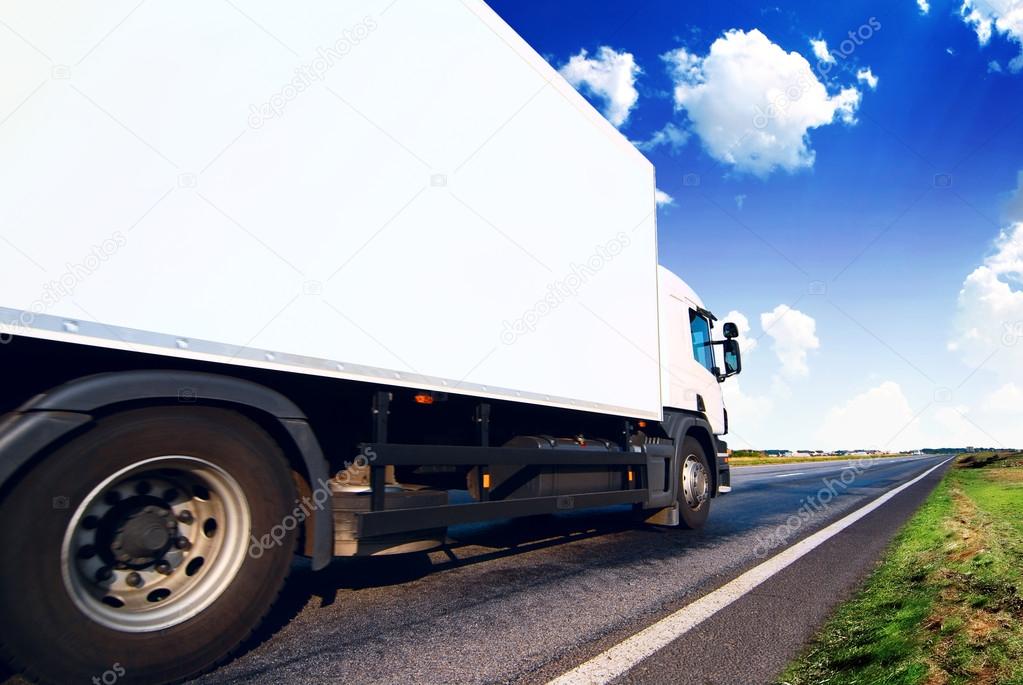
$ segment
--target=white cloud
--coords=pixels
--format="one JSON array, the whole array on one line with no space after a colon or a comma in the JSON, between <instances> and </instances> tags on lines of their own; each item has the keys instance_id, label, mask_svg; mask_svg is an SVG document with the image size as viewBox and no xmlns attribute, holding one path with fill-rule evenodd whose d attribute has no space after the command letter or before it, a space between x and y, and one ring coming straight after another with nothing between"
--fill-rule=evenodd
<instances>
[{"instance_id":1,"label":"white cloud","mask_svg":"<svg viewBox=\"0 0 1023 685\"><path fill-rule=\"evenodd\" d=\"M872 90L876 89L879 81L878 77L873 74L870 67L865 67L858 70L856 74L857 81L864 83Z\"/></svg>"},{"instance_id":2,"label":"white cloud","mask_svg":"<svg viewBox=\"0 0 1023 685\"><path fill-rule=\"evenodd\" d=\"M669 122L661 129L655 132L648 141L634 141L634 144L640 149L646 151L655 149L662 146L667 146L672 153L676 153L683 147L691 136L690 132L678 126L672 122Z\"/></svg>"},{"instance_id":3,"label":"white cloud","mask_svg":"<svg viewBox=\"0 0 1023 685\"><path fill-rule=\"evenodd\" d=\"M740 171L764 177L778 169L792 172L813 166L816 153L810 148L809 131L841 120L848 124L854 123L861 96L857 87L847 87L834 94L814 74L808 61L797 52L786 52L758 30L730 30L712 44L708 55L702 58L681 47L664 55L675 83L674 96L676 108L687 113L693 132L698 135L710 156Z\"/></svg>"},{"instance_id":4,"label":"white cloud","mask_svg":"<svg viewBox=\"0 0 1023 685\"><path fill-rule=\"evenodd\" d=\"M987 415L979 417L965 404L938 404L926 403L921 410L914 410L899 384L889 380L858 395L829 411L817 432L817 439L828 449L845 449L864 448L897 451L930 447L996 446L1013 443L1005 441L1007 429L1013 422ZM988 432L988 427L998 427L999 434Z\"/></svg>"},{"instance_id":5,"label":"white cloud","mask_svg":"<svg viewBox=\"0 0 1023 685\"><path fill-rule=\"evenodd\" d=\"M946 446L961 447L973 446L998 447L1001 441L970 417L971 411L967 405L941 406L933 408L923 423L922 435L927 446L942 447Z\"/></svg>"},{"instance_id":6,"label":"white cloud","mask_svg":"<svg viewBox=\"0 0 1023 685\"><path fill-rule=\"evenodd\" d=\"M659 189L655 189L656 203L657 207L675 205L675 199L667 193Z\"/></svg>"},{"instance_id":7,"label":"white cloud","mask_svg":"<svg viewBox=\"0 0 1023 685\"><path fill-rule=\"evenodd\" d=\"M736 310L730 311L721 319L722 323L727 322L735 323L740 335L736 339L739 344L741 353L745 355L757 348L758 340L749 336L751 328L748 318L743 314Z\"/></svg>"},{"instance_id":8,"label":"white cloud","mask_svg":"<svg viewBox=\"0 0 1023 685\"><path fill-rule=\"evenodd\" d=\"M813 318L784 304L780 304L773 311L760 314L761 325L767 335L772 338L773 343L772 348L782 365L782 374L791 377L807 376L809 372L807 361L808 352L820 348L820 342L816 335L816 323Z\"/></svg>"},{"instance_id":9,"label":"white cloud","mask_svg":"<svg viewBox=\"0 0 1023 685\"><path fill-rule=\"evenodd\" d=\"M743 194L739 194L734 197L738 210L743 210L745 201L747 199L747 195Z\"/></svg>"},{"instance_id":10,"label":"white cloud","mask_svg":"<svg viewBox=\"0 0 1023 685\"><path fill-rule=\"evenodd\" d=\"M986 361L992 353L998 352L991 364L996 364L998 372L1008 380L1023 381L1023 223L1014 223L1001 232L995 244L995 251L967 276L959 293L955 332L949 346L951 350L960 352L967 365L975 367Z\"/></svg>"},{"instance_id":11,"label":"white cloud","mask_svg":"<svg viewBox=\"0 0 1023 685\"><path fill-rule=\"evenodd\" d=\"M892 381L885 381L879 385L853 397L845 403L830 410L817 432L817 439L823 444L825 449L903 449L921 446L915 440L917 434L914 424L914 413L900 386Z\"/></svg>"},{"instance_id":12,"label":"white cloud","mask_svg":"<svg viewBox=\"0 0 1023 685\"><path fill-rule=\"evenodd\" d=\"M771 446L763 442L765 431L769 431L773 420L771 414L775 406L775 399L771 396L748 394L742 389L740 377L733 377L722 385L723 398L729 414L729 424L730 428L729 443L734 448L746 448L763 449Z\"/></svg>"},{"instance_id":13,"label":"white cloud","mask_svg":"<svg viewBox=\"0 0 1023 685\"><path fill-rule=\"evenodd\" d=\"M1009 382L1001 386L989 394L983 404L982 409L993 414L1023 414L1023 387L1013 382Z\"/></svg>"},{"instance_id":14,"label":"white cloud","mask_svg":"<svg viewBox=\"0 0 1023 685\"><path fill-rule=\"evenodd\" d=\"M960 11L963 20L975 30L980 45L986 45L995 33L1004 35L1008 39L1021 45L1021 54L1009 62L1009 70L1015 74L1023 70L1023 0L963 0Z\"/></svg>"},{"instance_id":15,"label":"white cloud","mask_svg":"<svg viewBox=\"0 0 1023 685\"><path fill-rule=\"evenodd\" d=\"M813 53L818 60L823 63L830 64L836 63L836 59L830 52L826 40L822 39L810 39L810 43Z\"/></svg>"},{"instance_id":16,"label":"white cloud","mask_svg":"<svg viewBox=\"0 0 1023 685\"><path fill-rule=\"evenodd\" d=\"M588 52L584 48L559 70L563 77L574 87L604 102L603 114L613 125L619 128L625 124L639 97L635 84L636 78L641 72L632 54L627 52L618 52L607 46L601 46L593 58L588 57Z\"/></svg>"},{"instance_id":17,"label":"white cloud","mask_svg":"<svg viewBox=\"0 0 1023 685\"><path fill-rule=\"evenodd\" d=\"M988 63L988 73L1002 73L1002 68L1000 64L997 60L993 60Z\"/></svg>"},{"instance_id":18,"label":"white cloud","mask_svg":"<svg viewBox=\"0 0 1023 685\"><path fill-rule=\"evenodd\" d=\"M930 7L928 0L917 0L917 3L920 13L925 15L929 13Z\"/></svg>"}]
</instances>

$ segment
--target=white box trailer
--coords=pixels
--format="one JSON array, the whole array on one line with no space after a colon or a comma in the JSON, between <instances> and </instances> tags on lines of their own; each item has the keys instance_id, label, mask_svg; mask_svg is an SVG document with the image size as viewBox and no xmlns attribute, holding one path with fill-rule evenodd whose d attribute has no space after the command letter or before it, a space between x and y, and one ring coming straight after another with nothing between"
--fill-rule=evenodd
<instances>
[{"instance_id":1,"label":"white box trailer","mask_svg":"<svg viewBox=\"0 0 1023 685\"><path fill-rule=\"evenodd\" d=\"M6 36L14 80L4 86L4 112L24 101L0 129L0 220L9 253L0 281L5 332L321 375L468 394L661 419L658 361L654 167L481 1L464 2L310 2L300 11L275 3L175 5L147 2L104 38L127 10L118 3L61 8L60 28L44 3L23 3L6 17L40 48Z\"/></svg>"},{"instance_id":2,"label":"white box trailer","mask_svg":"<svg viewBox=\"0 0 1023 685\"><path fill-rule=\"evenodd\" d=\"M0 655L33 677L57 683L120 667L119 681L166 682L201 672L236 647L271 606L295 552L320 569L334 556L419 552L445 544L448 526L490 519L618 505L651 523L701 527L713 497L730 489L720 382L740 369L734 325L712 340L714 318L685 282L657 266L654 170L649 162L481 0L306 2L297 7L263 1L58 4L25 0L0 7L0 54L6 67L0 91L0 363L6 388L0 408L0 517L26 525L0 527ZM468 490L470 502L449 502L451 490Z\"/></svg>"}]
</instances>

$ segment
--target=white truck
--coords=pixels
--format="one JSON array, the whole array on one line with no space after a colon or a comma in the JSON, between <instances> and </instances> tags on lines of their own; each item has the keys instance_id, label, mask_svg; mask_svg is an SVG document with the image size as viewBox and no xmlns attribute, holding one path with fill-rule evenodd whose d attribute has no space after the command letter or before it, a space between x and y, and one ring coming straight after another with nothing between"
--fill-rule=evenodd
<instances>
[{"instance_id":1,"label":"white truck","mask_svg":"<svg viewBox=\"0 0 1023 685\"><path fill-rule=\"evenodd\" d=\"M4 79L0 87L0 361L5 389L0 407L0 654L18 670L43 681L168 682L202 672L237 648L271 607L296 553L320 570L335 556L422 552L444 544L448 525L617 504L650 523L701 527L715 495L730 490L720 382L741 369L734 324L713 338L714 317L684 281L658 266L653 166L481 0L335 2L72 3L16 0L0 9Z\"/></svg>"}]
</instances>

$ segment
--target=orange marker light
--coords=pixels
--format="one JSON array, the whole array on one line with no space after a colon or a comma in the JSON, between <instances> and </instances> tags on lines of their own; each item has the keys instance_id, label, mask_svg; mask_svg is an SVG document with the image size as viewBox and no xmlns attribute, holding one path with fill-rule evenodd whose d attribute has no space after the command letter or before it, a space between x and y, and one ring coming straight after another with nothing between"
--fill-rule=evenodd
<instances>
[{"instance_id":1,"label":"orange marker light","mask_svg":"<svg viewBox=\"0 0 1023 685\"><path fill-rule=\"evenodd\" d=\"M628 480L629 482L633 482L634 478L634 474L632 470L630 468L628 471Z\"/></svg>"},{"instance_id":2,"label":"orange marker light","mask_svg":"<svg viewBox=\"0 0 1023 685\"><path fill-rule=\"evenodd\" d=\"M420 404L431 405L434 403L434 398L431 394L425 393L415 394L414 398L415 402Z\"/></svg>"},{"instance_id":3,"label":"orange marker light","mask_svg":"<svg viewBox=\"0 0 1023 685\"><path fill-rule=\"evenodd\" d=\"M482 479L483 486L486 490L490 488L490 482L491 482L489 473L484 473Z\"/></svg>"},{"instance_id":4,"label":"orange marker light","mask_svg":"<svg viewBox=\"0 0 1023 685\"><path fill-rule=\"evenodd\" d=\"M642 420L638 421L638 427L640 428L644 428L647 426L647 422Z\"/></svg>"}]
</instances>

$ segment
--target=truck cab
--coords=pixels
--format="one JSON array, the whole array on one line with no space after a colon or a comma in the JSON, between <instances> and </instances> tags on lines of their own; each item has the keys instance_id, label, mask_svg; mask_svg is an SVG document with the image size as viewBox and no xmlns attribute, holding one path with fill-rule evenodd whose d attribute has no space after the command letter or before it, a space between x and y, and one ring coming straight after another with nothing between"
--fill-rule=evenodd
<instances>
[{"instance_id":1,"label":"truck cab","mask_svg":"<svg viewBox=\"0 0 1023 685\"><path fill-rule=\"evenodd\" d=\"M713 339L716 319L693 289L678 276L662 266L658 270L662 404L665 409L704 414L716 435L725 435L728 430L727 413L722 396L721 383L726 377L737 374L741 370L738 346L734 340L736 331L733 324L725 324L722 328L723 341Z\"/></svg>"}]
</instances>

